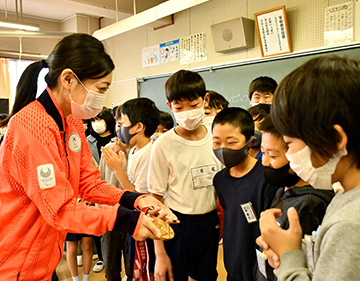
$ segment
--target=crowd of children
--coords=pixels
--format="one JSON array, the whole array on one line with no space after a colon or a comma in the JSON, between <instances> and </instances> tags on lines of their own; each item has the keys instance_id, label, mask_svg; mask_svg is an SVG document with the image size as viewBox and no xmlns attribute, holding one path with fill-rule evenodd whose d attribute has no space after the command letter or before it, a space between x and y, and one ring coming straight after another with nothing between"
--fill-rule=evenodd
<instances>
[{"instance_id":1,"label":"crowd of children","mask_svg":"<svg viewBox=\"0 0 360 281\"><path fill-rule=\"evenodd\" d=\"M126 232L137 233L136 219L130 227L120 227L116 221L114 228L103 226L102 230L90 232L98 234L105 232L96 244L99 260L93 270L104 266L107 280L121 281L122 262L125 264L125 280L158 281L214 281L218 280L217 265L220 230L223 238L224 262L228 281L279 280L357 280L360 256L357 252L359 219L360 149L357 143L360 133L355 129L360 112L360 103L357 95L360 91L360 62L348 59L326 56L312 59L289 74L279 84L272 78L263 76L255 78L249 85L249 108L230 107L226 99L219 93L206 90L205 82L198 73L186 70L175 72L165 83L165 94L171 114L159 110L153 101L147 98L136 98L127 101L113 110L103 108L95 117L83 121L90 149L86 151L88 160L91 151L95 167L99 165L101 179L121 190L121 195L130 191L134 194L124 208L133 209L135 199L148 194L160 201L157 205L174 214L179 222L171 225L176 236L167 241L147 239L144 247L148 253L146 270L149 277L139 277L139 266L136 252L140 244ZM92 255L92 236L80 234L77 227L75 232L67 235L67 260L74 280L80 280L77 269L76 256L79 240L83 251L84 280L88 280ZM336 196L332 185L339 181L343 188Z\"/></svg>"},{"instance_id":2,"label":"crowd of children","mask_svg":"<svg viewBox=\"0 0 360 281\"><path fill-rule=\"evenodd\" d=\"M216 212L217 197L223 210L223 238L224 262L228 281L253 280L277 280L278 272L285 274L281 268L293 263L288 258L283 266L276 246L272 247L276 238L268 234L269 230L264 225L264 221L274 214L277 226L285 231L291 230L293 218L287 214L295 208L303 235L311 236L322 223L328 206L335 195L329 180L330 187L319 189L301 172L287 152L290 144L283 139L282 128L278 128L270 115L271 104L277 84L271 77L257 77L250 85L249 96L251 107L246 111L240 108L228 108L228 102L218 93L206 90L203 80L197 73L181 70L172 75L165 84L165 91L168 105L173 114L178 125L159 138L154 144L148 157L149 167L142 175L147 187L141 193L149 192L171 209L182 223L172 226L176 236L170 241L155 240L155 260L154 280L217 280L216 268L219 233L219 219ZM126 164L124 155L118 156L114 153L111 159L115 160L112 169L117 176L117 168ZM128 137L133 138L138 132L127 132ZM270 214L264 210L276 210ZM135 124L129 122L130 129ZM110 161L105 155L105 162Z\"/></svg>"}]
</instances>

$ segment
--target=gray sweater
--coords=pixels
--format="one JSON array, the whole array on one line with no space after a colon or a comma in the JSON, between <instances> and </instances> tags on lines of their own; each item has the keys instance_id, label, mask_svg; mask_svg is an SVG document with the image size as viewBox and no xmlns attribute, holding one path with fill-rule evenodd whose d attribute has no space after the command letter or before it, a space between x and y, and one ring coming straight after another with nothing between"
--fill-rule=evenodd
<instances>
[{"instance_id":1,"label":"gray sweater","mask_svg":"<svg viewBox=\"0 0 360 281\"><path fill-rule=\"evenodd\" d=\"M340 281L345 280L347 281L360 280L360 186L345 193L341 191L334 197L328 207L316 240L314 249L315 269L313 273L310 273L307 267L306 255L300 250L294 250L284 253L280 258L280 267L274 271L279 280L311 280L315 281L320 280L333 280Z\"/></svg>"}]
</instances>

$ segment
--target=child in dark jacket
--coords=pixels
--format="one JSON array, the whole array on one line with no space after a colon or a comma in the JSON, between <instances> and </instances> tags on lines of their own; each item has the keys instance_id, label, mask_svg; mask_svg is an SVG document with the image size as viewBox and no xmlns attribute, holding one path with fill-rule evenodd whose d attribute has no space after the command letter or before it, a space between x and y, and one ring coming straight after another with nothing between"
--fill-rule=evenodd
<instances>
[{"instance_id":1,"label":"child in dark jacket","mask_svg":"<svg viewBox=\"0 0 360 281\"><path fill-rule=\"evenodd\" d=\"M271 208L280 208L282 212L281 218L277 218L277 222L282 229L289 229L289 223L287 215L287 211L290 207L294 207L297 211L299 216L301 226L304 234L311 235L320 225L325 214L327 207L334 195L334 190L323 190L315 189L308 183L304 181L296 175L290 167L288 158L286 158L287 146L281 135L275 128L270 116L267 116L260 125L260 129L262 133L261 149L263 154L262 163L265 167L265 179L272 185L280 187L277 191L271 206ZM260 262L258 270L257 280L277 280L272 269L266 261L265 267L261 267ZM266 274L262 273L266 270Z\"/></svg>"}]
</instances>

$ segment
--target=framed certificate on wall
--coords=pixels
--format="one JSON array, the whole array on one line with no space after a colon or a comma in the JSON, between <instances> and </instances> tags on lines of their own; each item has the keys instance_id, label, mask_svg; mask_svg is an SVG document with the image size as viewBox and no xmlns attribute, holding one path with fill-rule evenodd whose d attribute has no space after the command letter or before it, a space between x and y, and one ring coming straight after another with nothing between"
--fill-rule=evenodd
<instances>
[{"instance_id":1,"label":"framed certificate on wall","mask_svg":"<svg viewBox=\"0 0 360 281\"><path fill-rule=\"evenodd\" d=\"M277 8L255 14L255 18L258 36L260 44L262 57L266 57L283 54L290 53L292 52L289 30L287 19L286 15L285 6Z\"/></svg>"}]
</instances>

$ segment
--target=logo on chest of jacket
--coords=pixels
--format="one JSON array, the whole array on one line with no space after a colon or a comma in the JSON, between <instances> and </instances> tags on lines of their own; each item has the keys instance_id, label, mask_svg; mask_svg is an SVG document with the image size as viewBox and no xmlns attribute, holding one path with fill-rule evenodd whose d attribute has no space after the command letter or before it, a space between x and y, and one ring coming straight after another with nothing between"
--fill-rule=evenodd
<instances>
[{"instance_id":1,"label":"logo on chest of jacket","mask_svg":"<svg viewBox=\"0 0 360 281\"><path fill-rule=\"evenodd\" d=\"M81 149L81 139L79 135L76 133L74 132L69 135L68 144L68 146L72 152L79 152Z\"/></svg>"}]
</instances>

